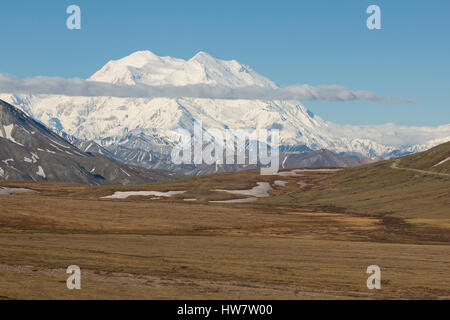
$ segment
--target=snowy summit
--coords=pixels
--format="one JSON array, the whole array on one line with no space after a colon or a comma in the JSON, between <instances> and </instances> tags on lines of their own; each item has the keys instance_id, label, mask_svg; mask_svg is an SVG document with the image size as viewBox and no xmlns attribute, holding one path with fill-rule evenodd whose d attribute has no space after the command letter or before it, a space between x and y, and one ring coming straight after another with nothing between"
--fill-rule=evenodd
<instances>
[{"instance_id":1,"label":"snowy summit","mask_svg":"<svg viewBox=\"0 0 450 320\"><path fill-rule=\"evenodd\" d=\"M248 66L241 64L235 60L228 61L216 59L207 53L201 51L187 61L182 59L167 57L160 57L149 51L139 51L121 59L111 61L88 79L94 81L128 85L143 84L155 86L165 85L180 86L201 84L212 85L221 85L234 88L250 86L273 88L277 87L275 83L256 72Z\"/></svg>"}]
</instances>

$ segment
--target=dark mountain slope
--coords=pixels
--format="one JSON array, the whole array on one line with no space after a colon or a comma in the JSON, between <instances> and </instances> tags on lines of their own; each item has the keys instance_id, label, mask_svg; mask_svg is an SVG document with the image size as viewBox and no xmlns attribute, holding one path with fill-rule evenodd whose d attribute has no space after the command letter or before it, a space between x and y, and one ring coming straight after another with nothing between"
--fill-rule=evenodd
<instances>
[{"instance_id":1,"label":"dark mountain slope","mask_svg":"<svg viewBox=\"0 0 450 320\"><path fill-rule=\"evenodd\" d=\"M0 180L23 180L69 182L93 184L136 184L170 180L176 178L175 174L162 170L148 170L133 166L126 165L100 154L88 153L83 152L44 126L13 106L0 100Z\"/></svg>"}]
</instances>

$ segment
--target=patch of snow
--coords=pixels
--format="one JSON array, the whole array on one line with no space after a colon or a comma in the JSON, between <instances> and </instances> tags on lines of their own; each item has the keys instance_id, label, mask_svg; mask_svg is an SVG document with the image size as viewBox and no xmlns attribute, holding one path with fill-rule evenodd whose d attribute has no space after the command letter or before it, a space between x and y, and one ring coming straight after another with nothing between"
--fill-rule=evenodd
<instances>
[{"instance_id":1,"label":"patch of snow","mask_svg":"<svg viewBox=\"0 0 450 320\"><path fill-rule=\"evenodd\" d=\"M63 152L63 150L62 150L57 146L54 144L50 143L50 145L56 149L61 152Z\"/></svg>"},{"instance_id":2,"label":"patch of snow","mask_svg":"<svg viewBox=\"0 0 450 320\"><path fill-rule=\"evenodd\" d=\"M20 126L20 128L28 134L30 134L30 132L26 129Z\"/></svg>"},{"instance_id":3,"label":"patch of snow","mask_svg":"<svg viewBox=\"0 0 450 320\"><path fill-rule=\"evenodd\" d=\"M344 169L295 169L294 172L335 172L343 170Z\"/></svg>"},{"instance_id":4,"label":"patch of snow","mask_svg":"<svg viewBox=\"0 0 450 320\"><path fill-rule=\"evenodd\" d=\"M279 186L283 187L287 185L288 182L287 181L279 180L275 180L274 183L275 186Z\"/></svg>"},{"instance_id":5,"label":"patch of snow","mask_svg":"<svg viewBox=\"0 0 450 320\"><path fill-rule=\"evenodd\" d=\"M257 198L253 197L251 198L236 199L230 200L212 201L208 201L211 203L241 203L252 202L257 201Z\"/></svg>"},{"instance_id":6,"label":"patch of snow","mask_svg":"<svg viewBox=\"0 0 450 320\"><path fill-rule=\"evenodd\" d=\"M92 141L87 147L85 150L86 153L93 145Z\"/></svg>"},{"instance_id":7,"label":"patch of snow","mask_svg":"<svg viewBox=\"0 0 450 320\"><path fill-rule=\"evenodd\" d=\"M129 177L131 176L131 175L121 168L119 169Z\"/></svg>"},{"instance_id":8,"label":"patch of snow","mask_svg":"<svg viewBox=\"0 0 450 320\"><path fill-rule=\"evenodd\" d=\"M67 149L72 149L68 146L65 146L59 143L52 139L48 139L57 145Z\"/></svg>"},{"instance_id":9,"label":"patch of snow","mask_svg":"<svg viewBox=\"0 0 450 320\"><path fill-rule=\"evenodd\" d=\"M79 152L75 150L73 150L71 151L80 156L85 156Z\"/></svg>"},{"instance_id":10,"label":"patch of snow","mask_svg":"<svg viewBox=\"0 0 450 320\"><path fill-rule=\"evenodd\" d=\"M17 193L23 193L32 192L36 192L36 191L28 189L20 188L8 188L0 187L0 195L11 195Z\"/></svg>"},{"instance_id":11,"label":"patch of snow","mask_svg":"<svg viewBox=\"0 0 450 320\"><path fill-rule=\"evenodd\" d=\"M445 163L450 160L450 157L447 158L438 163L432 166L435 167L436 167L444 163Z\"/></svg>"},{"instance_id":12,"label":"patch of snow","mask_svg":"<svg viewBox=\"0 0 450 320\"><path fill-rule=\"evenodd\" d=\"M285 167L285 163L288 158L289 155L286 155L283 160L282 162L282 166L280 167L284 168Z\"/></svg>"},{"instance_id":13,"label":"patch of snow","mask_svg":"<svg viewBox=\"0 0 450 320\"><path fill-rule=\"evenodd\" d=\"M3 164L4 162L9 168L9 165L10 167L9 162L14 162L14 159L11 158L11 159L2 160Z\"/></svg>"},{"instance_id":14,"label":"patch of snow","mask_svg":"<svg viewBox=\"0 0 450 320\"><path fill-rule=\"evenodd\" d=\"M16 141L12 136L12 132L14 128L14 124L9 124L11 125L4 125L3 127L6 135L7 136L3 137L10 141L21 146L25 146L24 145Z\"/></svg>"},{"instance_id":15,"label":"patch of snow","mask_svg":"<svg viewBox=\"0 0 450 320\"><path fill-rule=\"evenodd\" d=\"M273 175L284 176L301 176L303 175L297 173L301 172L329 172L327 173L335 172L343 170L344 169L293 169L295 170L279 172Z\"/></svg>"},{"instance_id":16,"label":"patch of snow","mask_svg":"<svg viewBox=\"0 0 450 320\"><path fill-rule=\"evenodd\" d=\"M269 196L268 191L273 189L272 188L269 183L265 182L258 182L256 186L251 189L245 190L233 190L215 189L211 191L225 192L233 194L246 195L257 197L265 197Z\"/></svg>"},{"instance_id":17,"label":"patch of snow","mask_svg":"<svg viewBox=\"0 0 450 320\"><path fill-rule=\"evenodd\" d=\"M40 166L38 166L38 171L36 173L37 175L42 177L45 178L46 178L46 175L42 167Z\"/></svg>"},{"instance_id":18,"label":"patch of snow","mask_svg":"<svg viewBox=\"0 0 450 320\"><path fill-rule=\"evenodd\" d=\"M303 182L297 182L297 183L300 187L301 188L303 189L304 188L308 185L307 184Z\"/></svg>"},{"instance_id":19,"label":"patch of snow","mask_svg":"<svg viewBox=\"0 0 450 320\"><path fill-rule=\"evenodd\" d=\"M165 197L169 197L187 192L185 191L170 191L166 192L152 191L125 191L127 192L116 191L113 195L109 196L102 197L102 198L107 199L125 199L131 196L148 196Z\"/></svg>"},{"instance_id":20,"label":"patch of snow","mask_svg":"<svg viewBox=\"0 0 450 320\"><path fill-rule=\"evenodd\" d=\"M36 161L40 159L38 155L35 153L31 152L33 164L34 163L38 162Z\"/></svg>"},{"instance_id":21,"label":"patch of snow","mask_svg":"<svg viewBox=\"0 0 450 320\"><path fill-rule=\"evenodd\" d=\"M293 170L294 171L285 171L276 173L275 175L286 177L291 176L302 176L298 174Z\"/></svg>"}]
</instances>

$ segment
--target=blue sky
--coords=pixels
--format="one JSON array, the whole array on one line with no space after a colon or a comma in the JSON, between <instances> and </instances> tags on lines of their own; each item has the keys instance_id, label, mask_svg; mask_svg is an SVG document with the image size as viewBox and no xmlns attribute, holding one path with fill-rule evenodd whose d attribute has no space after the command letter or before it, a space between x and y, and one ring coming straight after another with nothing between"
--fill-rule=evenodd
<instances>
[{"instance_id":1,"label":"blue sky","mask_svg":"<svg viewBox=\"0 0 450 320\"><path fill-rule=\"evenodd\" d=\"M390 122L408 125L437 125L450 123L450 0L412 1L347 0L343 1L320 0L310 1L231 1L143 1L64 0L32 1L17 0L2 3L0 25L1 46L0 53L0 72L22 77L38 75L87 78L109 60L123 57L135 51L148 49L159 55L189 58L202 49L220 59L235 59L250 66L282 86L298 84L322 85L337 84L356 90L369 90L381 96L401 97L421 102L417 104L380 103L363 101L343 102L305 102L305 105L325 119L340 123L357 124L376 124ZM82 11L82 31L69 31L66 27L66 7L71 4L78 4ZM382 14L382 30L371 31L366 28L366 8L371 4L380 5Z\"/></svg>"}]
</instances>

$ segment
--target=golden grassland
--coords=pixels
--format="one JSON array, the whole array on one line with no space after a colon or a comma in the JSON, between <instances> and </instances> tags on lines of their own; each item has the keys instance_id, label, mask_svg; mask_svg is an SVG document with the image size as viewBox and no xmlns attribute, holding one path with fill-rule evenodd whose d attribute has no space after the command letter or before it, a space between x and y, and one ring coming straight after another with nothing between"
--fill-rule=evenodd
<instances>
[{"instance_id":1,"label":"golden grassland","mask_svg":"<svg viewBox=\"0 0 450 320\"><path fill-rule=\"evenodd\" d=\"M400 159L400 166L405 167L416 169L427 170L450 174L450 161L446 161L440 165L436 165L450 157L450 142L446 143L442 144L423 152L414 154L404 157Z\"/></svg>"},{"instance_id":2,"label":"golden grassland","mask_svg":"<svg viewBox=\"0 0 450 320\"><path fill-rule=\"evenodd\" d=\"M307 172L294 176L260 176L257 170L209 175L150 185L97 187L71 184L19 182L0 182L1 186L32 188L39 192L0 197L0 299L296 299L450 299L450 230L449 198L450 182L448 178L392 169L388 161L334 173ZM207 201L236 199L246 197L212 190L217 189L249 189L261 181L272 183L276 180L288 181L286 187L275 186L269 196L252 203L232 204L216 204ZM122 200L100 199L117 191L129 191L152 190L158 191L189 190L172 198L132 197ZM82 268L82 290L67 290L65 268L74 264ZM378 264L382 271L382 289L373 291L366 288L366 267ZM192 202L182 201L189 198L197 198ZM297 182L307 183L302 189Z\"/></svg>"}]
</instances>

